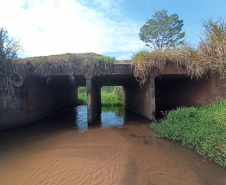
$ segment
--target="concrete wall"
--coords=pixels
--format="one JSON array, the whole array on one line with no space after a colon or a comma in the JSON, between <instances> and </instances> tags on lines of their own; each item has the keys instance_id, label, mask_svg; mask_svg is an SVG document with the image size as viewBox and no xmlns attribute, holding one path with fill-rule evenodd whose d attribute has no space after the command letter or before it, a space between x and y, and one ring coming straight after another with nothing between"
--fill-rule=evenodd
<instances>
[{"instance_id":1,"label":"concrete wall","mask_svg":"<svg viewBox=\"0 0 226 185\"><path fill-rule=\"evenodd\" d=\"M86 83L87 97L87 119L89 124L94 122L95 119L98 113L100 112L101 108L101 88L100 83L97 76L94 77L86 79Z\"/></svg>"},{"instance_id":2,"label":"concrete wall","mask_svg":"<svg viewBox=\"0 0 226 185\"><path fill-rule=\"evenodd\" d=\"M125 106L130 109L139 114L145 117L150 120L153 120L155 115L155 97L154 82L154 78L152 77L151 76L143 86L142 89L136 81L128 85L125 85L124 88L124 98Z\"/></svg>"},{"instance_id":3,"label":"concrete wall","mask_svg":"<svg viewBox=\"0 0 226 185\"><path fill-rule=\"evenodd\" d=\"M226 76L224 79L220 79L219 75L217 74L213 74L209 80L211 85L210 86L211 102L213 102L222 100L226 100Z\"/></svg>"},{"instance_id":4,"label":"concrete wall","mask_svg":"<svg viewBox=\"0 0 226 185\"><path fill-rule=\"evenodd\" d=\"M201 79L192 79L185 75L173 74L166 74L160 76L149 78L145 85L141 89L136 81L124 86L124 100L126 107L151 120L155 118L161 118L161 114L160 111L164 111L174 109L178 107L192 107L190 106L198 107L212 103L221 100L226 99L226 78L221 80L217 74L211 74Z\"/></svg>"},{"instance_id":5,"label":"concrete wall","mask_svg":"<svg viewBox=\"0 0 226 185\"><path fill-rule=\"evenodd\" d=\"M75 86L70 83L67 76L61 76L61 78L57 77L52 79L47 85L47 78L31 77L26 79L21 87L15 87L15 94L10 101L6 101L6 96L0 95L0 129L10 128L18 126L27 124L42 118L48 115L70 108L76 105L77 99L77 90Z\"/></svg>"}]
</instances>

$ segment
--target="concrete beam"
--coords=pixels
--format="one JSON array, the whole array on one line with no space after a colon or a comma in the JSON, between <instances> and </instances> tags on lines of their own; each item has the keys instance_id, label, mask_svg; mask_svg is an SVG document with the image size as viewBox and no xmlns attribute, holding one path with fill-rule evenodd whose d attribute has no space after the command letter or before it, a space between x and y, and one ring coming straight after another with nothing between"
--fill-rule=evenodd
<instances>
[{"instance_id":1,"label":"concrete beam","mask_svg":"<svg viewBox=\"0 0 226 185\"><path fill-rule=\"evenodd\" d=\"M87 99L87 118L88 124L92 124L94 121L97 115L101 109L101 89L98 77L96 76L92 78L87 78L86 81Z\"/></svg>"}]
</instances>

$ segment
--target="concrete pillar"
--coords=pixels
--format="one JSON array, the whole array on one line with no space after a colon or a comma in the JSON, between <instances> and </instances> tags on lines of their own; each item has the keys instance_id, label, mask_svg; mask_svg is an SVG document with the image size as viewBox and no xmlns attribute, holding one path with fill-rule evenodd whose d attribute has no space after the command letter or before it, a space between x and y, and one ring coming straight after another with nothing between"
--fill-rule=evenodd
<instances>
[{"instance_id":1,"label":"concrete pillar","mask_svg":"<svg viewBox=\"0 0 226 185\"><path fill-rule=\"evenodd\" d=\"M100 84L98 80L98 77L93 77L91 78L87 78L86 81L87 99L87 118L88 124L89 124L93 123L95 119L101 108L101 89Z\"/></svg>"},{"instance_id":2,"label":"concrete pillar","mask_svg":"<svg viewBox=\"0 0 226 185\"><path fill-rule=\"evenodd\" d=\"M146 82L142 87L142 89L139 85L135 80L133 84L124 87L125 102L125 106L135 112L141 115L150 120L153 120L155 116L155 86L154 77L149 77Z\"/></svg>"}]
</instances>

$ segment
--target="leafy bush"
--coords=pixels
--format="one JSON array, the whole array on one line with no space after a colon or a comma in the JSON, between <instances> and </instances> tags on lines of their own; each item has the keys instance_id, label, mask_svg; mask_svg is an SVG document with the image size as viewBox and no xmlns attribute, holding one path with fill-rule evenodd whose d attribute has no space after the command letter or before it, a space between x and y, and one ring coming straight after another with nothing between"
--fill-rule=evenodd
<instances>
[{"instance_id":1,"label":"leafy bush","mask_svg":"<svg viewBox=\"0 0 226 185\"><path fill-rule=\"evenodd\" d=\"M214 160L221 165L226 166L226 111L226 101L221 101L221 102L198 108L190 107L192 108L179 108L176 110L170 111L167 113L165 113L165 118L159 121L162 123L155 122L151 124L151 127L157 136L168 138L174 140L181 141L183 145L194 147L198 153L205 157L209 158L210 160Z\"/></svg>"}]
</instances>

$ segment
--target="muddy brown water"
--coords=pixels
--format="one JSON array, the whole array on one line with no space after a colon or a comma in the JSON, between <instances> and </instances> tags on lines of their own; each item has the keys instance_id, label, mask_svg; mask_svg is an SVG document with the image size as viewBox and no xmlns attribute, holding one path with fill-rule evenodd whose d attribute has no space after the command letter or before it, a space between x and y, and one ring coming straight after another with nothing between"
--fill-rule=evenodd
<instances>
[{"instance_id":1,"label":"muddy brown water","mask_svg":"<svg viewBox=\"0 0 226 185\"><path fill-rule=\"evenodd\" d=\"M178 143L155 137L150 132L149 121L129 111L122 112L122 108L114 108L110 110L103 108L101 116L94 125L88 126L86 122L86 106L79 106L60 115L39 121L33 124L23 127L0 132L0 185L54 185L58 184L73 185L172 185L226 185L226 169L200 156L192 149L185 147Z\"/></svg>"}]
</instances>

